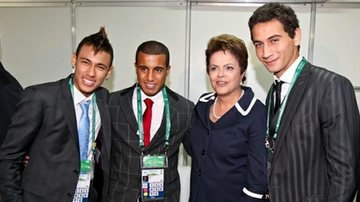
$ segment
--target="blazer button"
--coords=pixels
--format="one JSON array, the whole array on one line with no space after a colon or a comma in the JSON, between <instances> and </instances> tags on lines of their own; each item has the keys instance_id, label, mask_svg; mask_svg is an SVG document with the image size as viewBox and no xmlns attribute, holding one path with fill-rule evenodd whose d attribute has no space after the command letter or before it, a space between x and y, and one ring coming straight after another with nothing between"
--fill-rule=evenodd
<instances>
[{"instance_id":1,"label":"blazer button","mask_svg":"<svg viewBox=\"0 0 360 202\"><path fill-rule=\"evenodd\" d=\"M79 173L80 172L76 169L73 170L73 171L75 175L78 175Z\"/></svg>"},{"instance_id":2,"label":"blazer button","mask_svg":"<svg viewBox=\"0 0 360 202\"><path fill-rule=\"evenodd\" d=\"M67 197L70 198L72 197L72 194L71 193L67 193Z\"/></svg>"},{"instance_id":3,"label":"blazer button","mask_svg":"<svg viewBox=\"0 0 360 202\"><path fill-rule=\"evenodd\" d=\"M205 155L205 150L204 148L201 152L201 155Z\"/></svg>"},{"instance_id":4,"label":"blazer button","mask_svg":"<svg viewBox=\"0 0 360 202\"><path fill-rule=\"evenodd\" d=\"M201 176L201 169L199 169L198 172L198 176Z\"/></svg>"}]
</instances>

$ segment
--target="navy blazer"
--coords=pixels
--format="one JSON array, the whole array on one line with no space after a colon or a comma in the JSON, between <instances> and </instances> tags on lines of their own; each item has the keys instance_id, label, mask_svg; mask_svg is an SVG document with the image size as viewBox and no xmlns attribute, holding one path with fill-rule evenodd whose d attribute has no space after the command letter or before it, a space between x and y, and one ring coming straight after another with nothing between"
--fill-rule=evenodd
<instances>
[{"instance_id":1,"label":"navy blazer","mask_svg":"<svg viewBox=\"0 0 360 202\"><path fill-rule=\"evenodd\" d=\"M69 87L69 77L55 82L31 86L25 89L24 94L15 111L13 121L9 129L8 134L0 150L0 191L2 192L4 202L8 201L45 202L71 202L77 185L80 167L79 145L75 111L72 96ZM100 158L103 179L105 180L104 185L103 196L107 196L105 194L108 182L109 170L110 148L110 117L107 105L108 91L100 87L95 91L97 100L97 104L100 114L102 123L103 139ZM30 159L22 174L21 173L22 160L25 153L29 154ZM95 192L91 192L94 197Z\"/></svg>"},{"instance_id":2,"label":"navy blazer","mask_svg":"<svg viewBox=\"0 0 360 202\"><path fill-rule=\"evenodd\" d=\"M191 181L190 202L227 201L257 201L258 199L252 198L243 193L244 187L249 191L262 195L267 192L266 168L267 160L267 151L265 147L265 126L266 112L264 104L255 98L251 88L243 86L244 94L238 102L215 123L212 123L209 117L210 108L217 94L213 93L208 93L201 96L195 108L195 121L190 131L191 152L192 158Z\"/></svg>"}]
</instances>

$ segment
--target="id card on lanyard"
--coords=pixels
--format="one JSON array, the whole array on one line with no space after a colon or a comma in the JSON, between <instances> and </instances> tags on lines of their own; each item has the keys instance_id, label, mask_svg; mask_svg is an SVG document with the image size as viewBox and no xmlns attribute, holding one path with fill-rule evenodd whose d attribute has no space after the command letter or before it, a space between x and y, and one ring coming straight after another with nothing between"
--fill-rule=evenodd
<instances>
[{"instance_id":1,"label":"id card on lanyard","mask_svg":"<svg viewBox=\"0 0 360 202\"><path fill-rule=\"evenodd\" d=\"M141 91L138 85L136 85L137 91L137 100L138 122L139 132L138 130L139 138L139 146L142 151L140 158L141 182L141 196L142 201L155 200L160 200L165 198L165 191L164 186L165 182L164 176L165 170L168 166L168 162L167 151L169 146L170 128L171 128L170 117L169 102L165 86L163 87L162 92L164 100L166 120L165 145L164 143L165 152L164 154L152 155L144 155L143 152L145 148L144 145L144 137L142 117L142 106Z\"/></svg>"},{"instance_id":2,"label":"id card on lanyard","mask_svg":"<svg viewBox=\"0 0 360 202\"><path fill-rule=\"evenodd\" d=\"M90 183L93 177L94 161L95 163L94 159L96 148L95 135L96 103L96 95L94 92L92 99L92 128L91 135L92 149L92 153L91 160L87 159L82 159L80 162L80 173L75 193L73 198L73 202L88 202L89 193L90 189ZM74 92L73 75L72 75L69 81L69 85L73 98L74 96Z\"/></svg>"},{"instance_id":3,"label":"id card on lanyard","mask_svg":"<svg viewBox=\"0 0 360 202\"><path fill-rule=\"evenodd\" d=\"M89 193L90 189L90 183L92 178L93 168L93 161L89 160L82 160L81 163L81 169L79 177L75 194L73 200L73 202L88 202Z\"/></svg>"},{"instance_id":4,"label":"id card on lanyard","mask_svg":"<svg viewBox=\"0 0 360 202\"><path fill-rule=\"evenodd\" d=\"M141 195L142 201L153 200L157 200L164 199L165 195L164 184L165 184L164 179L164 173L165 167L166 169L168 165L167 156L165 155L154 155L152 156L149 155L145 156L141 156L141 163Z\"/></svg>"}]
</instances>

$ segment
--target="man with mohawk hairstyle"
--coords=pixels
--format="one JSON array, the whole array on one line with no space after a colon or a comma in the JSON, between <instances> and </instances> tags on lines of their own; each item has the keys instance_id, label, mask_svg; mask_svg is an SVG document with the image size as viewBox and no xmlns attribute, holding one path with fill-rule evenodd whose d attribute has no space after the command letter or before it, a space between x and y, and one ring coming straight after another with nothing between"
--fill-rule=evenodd
<instances>
[{"instance_id":1,"label":"man with mohawk hairstyle","mask_svg":"<svg viewBox=\"0 0 360 202\"><path fill-rule=\"evenodd\" d=\"M0 149L0 191L4 202L11 201L41 202L104 201L107 191L110 150L110 117L107 105L108 91L100 86L112 71L113 49L107 37L105 30L102 26L99 32L86 37L81 41L72 57L73 73L66 78L53 82L31 86L26 88L15 112L5 140ZM23 158L26 152L29 156L29 161L22 172L21 167Z\"/></svg>"}]
</instances>

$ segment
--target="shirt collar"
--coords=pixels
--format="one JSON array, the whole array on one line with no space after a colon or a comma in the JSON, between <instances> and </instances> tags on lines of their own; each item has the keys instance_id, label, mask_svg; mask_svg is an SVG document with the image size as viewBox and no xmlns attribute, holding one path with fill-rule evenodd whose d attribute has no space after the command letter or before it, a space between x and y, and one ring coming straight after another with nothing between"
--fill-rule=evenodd
<instances>
[{"instance_id":1,"label":"shirt collar","mask_svg":"<svg viewBox=\"0 0 360 202\"><path fill-rule=\"evenodd\" d=\"M142 100L146 100L144 99L148 98L152 100L154 104L158 105L162 105L164 103L163 98L162 89L156 94L153 96L149 96L144 93L140 87L141 92L141 96ZM134 95L136 96L132 96L135 98L133 99L137 99L136 87L134 90Z\"/></svg>"},{"instance_id":2,"label":"shirt collar","mask_svg":"<svg viewBox=\"0 0 360 202\"><path fill-rule=\"evenodd\" d=\"M81 102L91 100L94 93L92 93L89 97L85 97L77 88L74 84L74 96L73 94L74 103L75 105L81 103Z\"/></svg>"},{"instance_id":3,"label":"shirt collar","mask_svg":"<svg viewBox=\"0 0 360 202\"><path fill-rule=\"evenodd\" d=\"M300 57L299 55L298 57L284 73L280 78L277 78L274 74L274 80L280 80L286 83L289 83L289 85L292 81L292 79L295 74L296 69L300 63L302 59L301 55Z\"/></svg>"}]
</instances>

